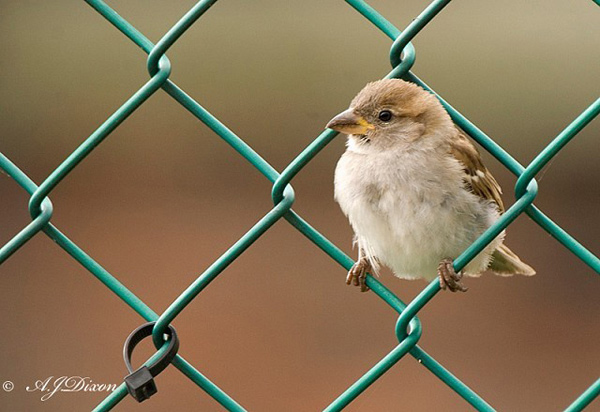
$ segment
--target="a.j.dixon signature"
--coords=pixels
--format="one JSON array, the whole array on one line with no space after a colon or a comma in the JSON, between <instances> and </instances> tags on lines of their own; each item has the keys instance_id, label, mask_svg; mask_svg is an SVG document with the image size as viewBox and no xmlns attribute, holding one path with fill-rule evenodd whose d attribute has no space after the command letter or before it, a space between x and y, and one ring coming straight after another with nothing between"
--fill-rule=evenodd
<instances>
[{"instance_id":1,"label":"a.j.dixon signature","mask_svg":"<svg viewBox=\"0 0 600 412\"><path fill-rule=\"evenodd\" d=\"M44 379L36 381L33 386L27 386L25 391L32 392L38 391L44 394L40 398L42 402L48 400L58 392L112 392L117 388L117 384L112 384L94 383L89 377L75 376L62 376L58 377L50 376Z\"/></svg>"}]
</instances>

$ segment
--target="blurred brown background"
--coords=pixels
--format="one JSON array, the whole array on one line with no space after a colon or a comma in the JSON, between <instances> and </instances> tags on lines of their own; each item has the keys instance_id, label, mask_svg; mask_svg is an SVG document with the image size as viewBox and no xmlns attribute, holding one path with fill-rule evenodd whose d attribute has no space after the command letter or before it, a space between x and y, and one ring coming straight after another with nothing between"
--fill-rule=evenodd
<instances>
[{"instance_id":1,"label":"blurred brown background","mask_svg":"<svg viewBox=\"0 0 600 412\"><path fill-rule=\"evenodd\" d=\"M161 90L129 118L52 192L54 224L156 311L162 312L188 285L272 207L269 182L219 138ZM174 323L181 338L181 354L250 411L317 411L325 407L397 344L394 334L395 313L372 293L363 294L344 285L345 271L283 220L274 226L189 305ZM267 2L220 1L168 51L173 65L172 79L244 139L279 170L283 169L366 82L382 77L389 71L388 52L391 42L343 1ZM510 228L507 244L539 271L536 277L507 279L487 276L469 281L467 294L440 293L419 315L425 329L419 345L501 411L561 411L599 376L600 278L529 219L521 216ZM591 1L488 2L465 0L450 4L414 41L418 55L413 71L523 163L528 163L539 151L598 96L600 60L600 9ZM37 182L42 182L82 141L147 80L145 54L82 1L1 1L0 150ZM16 390L0 393L0 411L90 410L106 395L99 393L59 393L45 402L24 388L50 376L88 375L96 383L119 383L126 373L121 356L122 341L143 320L43 234L39 234L0 267L0 304L3 336L0 381L13 380ZM536 205L598 255L599 145L600 121L594 121L561 152L542 179ZM464 411L470 406L408 355L347 408L351 411ZM340 136L292 181L297 194L295 210L353 257L350 228L333 200L333 169L345 146ZM163 411L219 411L220 406L172 367L157 379L159 394L142 404L126 398L116 410ZM194 1L110 1L112 6L154 42L193 5ZM5 175L0 175L0 245L7 241L29 222L26 193ZM374 1L369 2L399 27L404 27L427 5L427 1ZM407 302L427 284L397 280L386 272L381 280ZM487 163L505 189L506 203L512 203L515 178L488 155ZM138 364L152 351L150 342L134 356ZM588 410L600 410L598 400Z\"/></svg>"}]
</instances>

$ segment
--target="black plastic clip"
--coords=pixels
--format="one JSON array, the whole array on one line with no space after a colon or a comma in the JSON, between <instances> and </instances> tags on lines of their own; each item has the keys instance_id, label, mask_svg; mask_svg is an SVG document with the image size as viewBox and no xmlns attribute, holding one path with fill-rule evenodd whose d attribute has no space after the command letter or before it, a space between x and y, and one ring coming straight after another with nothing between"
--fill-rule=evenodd
<instances>
[{"instance_id":1,"label":"black plastic clip","mask_svg":"<svg viewBox=\"0 0 600 412\"><path fill-rule=\"evenodd\" d=\"M131 365L131 358L134 348L145 338L152 335L153 328L156 322L150 322L140 326L131 333L126 340L124 346L123 354L126 366L130 374L124 378L129 394L139 402L146 400L157 392L157 388L153 379L169 365L177 353L179 346L179 341L175 330L170 324L165 334L170 338L170 342L166 352L159 358L148 366L142 366L134 371Z\"/></svg>"}]
</instances>

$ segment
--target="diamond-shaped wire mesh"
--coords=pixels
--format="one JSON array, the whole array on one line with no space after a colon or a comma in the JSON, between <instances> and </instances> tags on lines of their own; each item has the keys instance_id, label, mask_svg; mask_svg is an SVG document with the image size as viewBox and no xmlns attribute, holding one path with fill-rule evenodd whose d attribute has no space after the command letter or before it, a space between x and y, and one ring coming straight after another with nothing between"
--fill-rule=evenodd
<instances>
[{"instance_id":1,"label":"diamond-shaped wire mesh","mask_svg":"<svg viewBox=\"0 0 600 412\"><path fill-rule=\"evenodd\" d=\"M283 218L340 265L349 270L353 261L291 209L296 198L290 182L337 134L331 130L324 131L280 173L262 158L247 144L169 79L171 68L165 53L217 0L198 1L155 45L103 1L85 0L103 17L148 54L147 67L151 78L115 112L38 186L4 155L0 154L0 168L31 195L29 206L32 221L0 249L0 264L41 231L47 235L109 288L145 320L157 322L152 336L159 351L151 359L163 353L168 345L163 339L165 329L199 293L276 222ZM53 207L48 196L65 177L98 145L153 94L161 88L230 145L273 184L272 197L274 207L204 272L160 315L156 313L61 232L51 221ZM600 99L596 100L575 119L525 167L451 106L438 96L455 122L518 178L515 190L516 200L500 219L455 260L455 269L460 270L493 239L522 213L526 213L539 225L592 269L600 274L600 260L533 205L538 189L534 178L547 163L600 112ZM396 329L398 345L327 407L327 411L341 410L408 353L478 410L494 410L490 405L417 345L422 331L422 326L416 315L441 289L435 280L407 305L373 277L369 277L367 284L378 296L399 314ZM451 0L435 0L401 32L366 2L359 0L345 1L394 42L389 53L393 69L386 77L402 78L430 89L410 70L415 60L415 50L410 42ZM228 410L243 411L243 407L208 379L181 356L177 355L172 364L186 376ZM581 394L566 410L581 411L600 394L600 378ZM126 384L122 384L97 407L98 411L111 409L127 395Z\"/></svg>"}]
</instances>

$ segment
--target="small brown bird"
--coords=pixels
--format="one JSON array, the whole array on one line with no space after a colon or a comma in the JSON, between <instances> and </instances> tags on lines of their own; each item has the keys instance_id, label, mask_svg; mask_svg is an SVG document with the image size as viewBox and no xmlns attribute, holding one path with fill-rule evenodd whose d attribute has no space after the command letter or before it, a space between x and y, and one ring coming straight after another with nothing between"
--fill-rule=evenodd
<instances>
[{"instance_id":1,"label":"small brown bird","mask_svg":"<svg viewBox=\"0 0 600 412\"><path fill-rule=\"evenodd\" d=\"M499 218L504 210L499 185L481 161L479 152L452 120L436 97L415 84L396 79L388 79L369 83L351 102L350 108L332 119L326 127L348 134L347 149L337 164L335 175L335 198L352 225L358 250L358 260L348 273L346 283L360 286L362 291L368 291L365 281L367 272L377 274L380 264L388 266L398 278L432 280L439 275L441 287L455 292L468 290L461 282L462 275L478 276L488 268L497 275L534 275L535 271L503 244L504 231L495 239L459 273L455 272L452 259L459 255Z\"/></svg>"}]
</instances>

